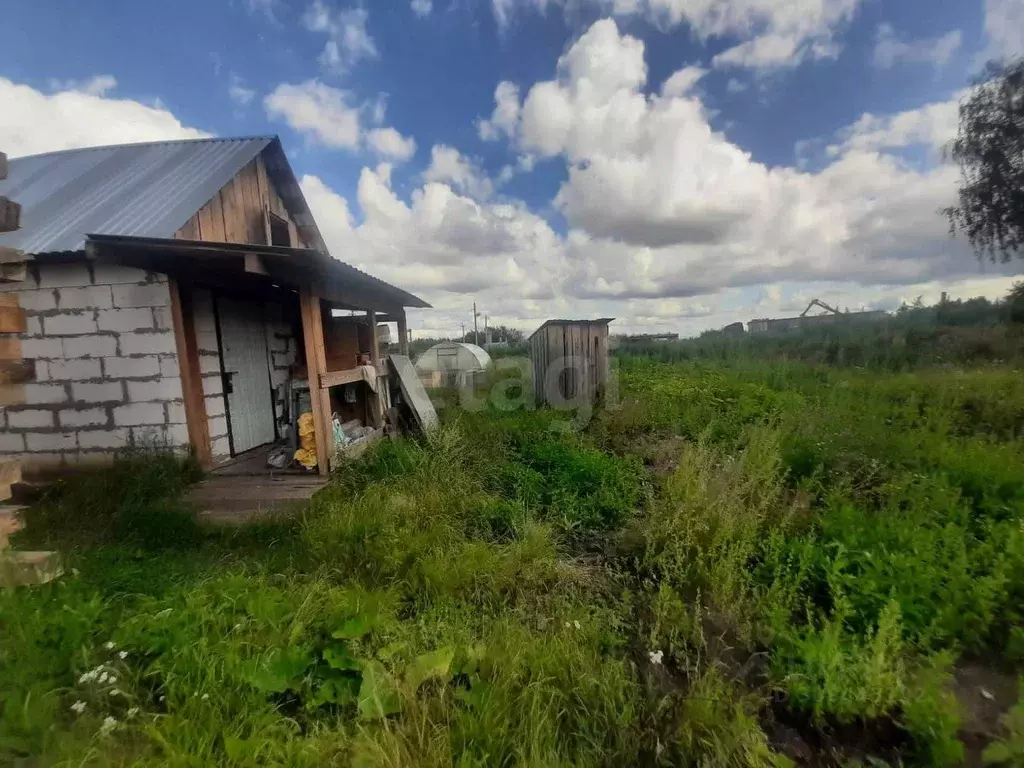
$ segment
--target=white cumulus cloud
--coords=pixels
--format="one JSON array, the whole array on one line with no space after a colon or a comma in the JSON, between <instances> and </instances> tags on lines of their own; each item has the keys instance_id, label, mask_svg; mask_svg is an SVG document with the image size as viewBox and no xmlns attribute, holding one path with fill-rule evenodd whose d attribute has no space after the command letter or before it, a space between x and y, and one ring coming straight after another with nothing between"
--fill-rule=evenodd
<instances>
[{"instance_id":1,"label":"white cumulus cloud","mask_svg":"<svg viewBox=\"0 0 1024 768\"><path fill-rule=\"evenodd\" d=\"M423 174L423 181L444 183L474 199L487 199L493 192L493 184L477 163L461 154L457 149L443 145L434 145L431 154L431 163Z\"/></svg>"},{"instance_id":2,"label":"white cumulus cloud","mask_svg":"<svg viewBox=\"0 0 1024 768\"><path fill-rule=\"evenodd\" d=\"M411 0L411 8L414 14L419 17L422 18L429 16L433 8L432 0Z\"/></svg>"},{"instance_id":3,"label":"white cumulus cloud","mask_svg":"<svg viewBox=\"0 0 1024 768\"><path fill-rule=\"evenodd\" d=\"M405 137L393 128L388 127L372 129L368 132L366 138L367 143L375 152L383 157L398 161L404 161L409 159L415 154L416 142L412 137Z\"/></svg>"},{"instance_id":4,"label":"white cumulus cloud","mask_svg":"<svg viewBox=\"0 0 1024 768\"><path fill-rule=\"evenodd\" d=\"M114 98L109 93L117 84L112 75L95 76L83 83L57 84L61 89L53 93L45 93L0 77L0 102L3 106L3 116L0 120L0 149L14 157L66 149L101 145L210 137L211 133L185 125L167 109L133 100Z\"/></svg>"},{"instance_id":5,"label":"white cumulus cloud","mask_svg":"<svg viewBox=\"0 0 1024 768\"><path fill-rule=\"evenodd\" d=\"M290 127L304 135L310 142L330 148L354 151L367 147L379 155L395 161L405 161L414 155L416 146L413 138L404 136L393 127L383 126L368 129L365 122L379 124L385 119L385 105L382 97L367 103L357 104L350 92L330 86L318 80L311 80L298 84L280 83L263 101L268 117L285 121Z\"/></svg>"},{"instance_id":6,"label":"white cumulus cloud","mask_svg":"<svg viewBox=\"0 0 1024 768\"><path fill-rule=\"evenodd\" d=\"M746 67L765 70L792 67L806 60L835 58L839 50L838 36L858 10L861 0L492 0L492 9L500 29L513 22L515 11L526 10L545 12L549 5L560 4L568 14L584 7L621 17L640 16L660 27L670 29L686 23L699 38L740 39L738 43L714 57L716 67Z\"/></svg>"}]
</instances>

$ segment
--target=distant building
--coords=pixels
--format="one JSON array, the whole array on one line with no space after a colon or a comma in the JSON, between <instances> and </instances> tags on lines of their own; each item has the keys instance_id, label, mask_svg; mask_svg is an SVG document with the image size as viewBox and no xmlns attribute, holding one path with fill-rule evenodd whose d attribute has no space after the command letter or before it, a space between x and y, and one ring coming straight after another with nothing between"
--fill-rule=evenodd
<instances>
[{"instance_id":1,"label":"distant building","mask_svg":"<svg viewBox=\"0 0 1024 768\"><path fill-rule=\"evenodd\" d=\"M806 316L772 319L755 319L748 322L747 328L750 333L780 333L803 328L830 325L841 323L855 323L879 321L887 317L887 313L883 311L862 311L864 312L832 313L810 316Z\"/></svg>"},{"instance_id":2,"label":"distant building","mask_svg":"<svg viewBox=\"0 0 1024 768\"><path fill-rule=\"evenodd\" d=\"M628 335L624 337L627 342L664 342L677 341L679 337L678 333L663 333L661 334L640 334Z\"/></svg>"}]
</instances>

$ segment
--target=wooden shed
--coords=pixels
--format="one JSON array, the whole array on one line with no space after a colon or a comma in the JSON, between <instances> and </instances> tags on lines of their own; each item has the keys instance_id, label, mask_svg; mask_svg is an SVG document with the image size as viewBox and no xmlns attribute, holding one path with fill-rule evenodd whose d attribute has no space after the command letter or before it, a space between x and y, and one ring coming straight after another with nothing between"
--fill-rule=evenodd
<instances>
[{"instance_id":1,"label":"wooden shed","mask_svg":"<svg viewBox=\"0 0 1024 768\"><path fill-rule=\"evenodd\" d=\"M594 320L548 320L529 337L535 394L538 404L549 404L555 407L595 402L606 390L609 373L609 324L615 318L602 318Z\"/></svg>"}]
</instances>

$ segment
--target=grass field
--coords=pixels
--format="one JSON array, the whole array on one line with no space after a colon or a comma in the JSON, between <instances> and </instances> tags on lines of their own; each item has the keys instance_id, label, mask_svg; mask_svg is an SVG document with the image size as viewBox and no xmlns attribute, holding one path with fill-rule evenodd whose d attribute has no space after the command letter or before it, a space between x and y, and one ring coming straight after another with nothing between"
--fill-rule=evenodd
<instances>
[{"instance_id":1,"label":"grass field","mask_svg":"<svg viewBox=\"0 0 1024 768\"><path fill-rule=\"evenodd\" d=\"M581 434L566 429L559 415L543 411L445 413L445 425L428 440L389 441L345 468L295 521L229 532L200 532L177 499L192 472L168 459L128 458L116 472L68 483L31 512L23 541L62 545L70 575L44 587L0 593L0 763L240 765L694 765L711 766L1020 764L1024 757L1024 706L1016 705L1024 634L1024 377L1007 366L897 371L749 360L659 362L646 357L621 360L622 405L600 413Z\"/></svg>"}]
</instances>

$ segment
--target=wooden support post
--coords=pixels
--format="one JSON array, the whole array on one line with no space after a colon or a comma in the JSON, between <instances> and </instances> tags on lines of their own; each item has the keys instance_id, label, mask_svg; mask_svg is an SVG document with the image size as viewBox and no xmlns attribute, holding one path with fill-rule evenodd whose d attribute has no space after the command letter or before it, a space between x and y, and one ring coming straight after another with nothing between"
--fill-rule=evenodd
<instances>
[{"instance_id":1,"label":"wooden support post","mask_svg":"<svg viewBox=\"0 0 1024 768\"><path fill-rule=\"evenodd\" d=\"M190 305L186 308L178 281L171 277L169 284L172 322L175 338L189 439L194 448L198 462L203 468L211 466L213 462L211 441L200 367L193 312Z\"/></svg>"},{"instance_id":2,"label":"wooden support post","mask_svg":"<svg viewBox=\"0 0 1024 768\"><path fill-rule=\"evenodd\" d=\"M371 309L366 312L371 335L370 348L371 362L376 372L381 373L381 361L377 327L377 314L375 310ZM383 425L383 409L382 394L378 386L378 392L368 391L369 418L373 426L378 428Z\"/></svg>"},{"instance_id":3,"label":"wooden support post","mask_svg":"<svg viewBox=\"0 0 1024 768\"><path fill-rule=\"evenodd\" d=\"M397 319L399 354L407 357L409 353L409 345L406 312L402 309Z\"/></svg>"},{"instance_id":4,"label":"wooden support post","mask_svg":"<svg viewBox=\"0 0 1024 768\"><path fill-rule=\"evenodd\" d=\"M374 367L378 367L380 358L379 342L377 332L377 315L375 310L371 309L367 311L367 319L370 330L370 349L371 361Z\"/></svg>"},{"instance_id":5,"label":"wooden support post","mask_svg":"<svg viewBox=\"0 0 1024 768\"><path fill-rule=\"evenodd\" d=\"M313 415L319 473L326 476L329 472L329 463L334 450L334 440L329 391L320 387L321 378L327 371L320 297L302 290L300 294L300 301L309 388Z\"/></svg>"}]
</instances>

